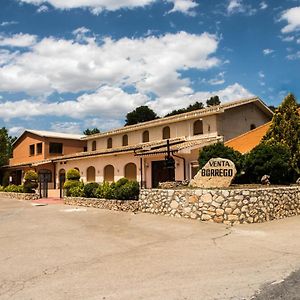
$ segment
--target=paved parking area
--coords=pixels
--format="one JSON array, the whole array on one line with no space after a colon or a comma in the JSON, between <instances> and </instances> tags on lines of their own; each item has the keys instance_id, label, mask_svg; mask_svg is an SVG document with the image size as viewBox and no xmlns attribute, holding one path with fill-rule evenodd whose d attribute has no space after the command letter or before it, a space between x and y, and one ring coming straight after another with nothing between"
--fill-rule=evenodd
<instances>
[{"instance_id":1,"label":"paved parking area","mask_svg":"<svg viewBox=\"0 0 300 300\"><path fill-rule=\"evenodd\" d=\"M73 299L128 299L132 300L139 299L248 299L266 285L275 287L292 272L300 269L300 216L268 223L251 225L242 225L231 228L220 224L200 223L196 221L143 214L124 213L90 208L78 208L62 205L33 206L31 202L5 199L0 199L0 251L1 255L0 290L0 299Z\"/></svg>"}]
</instances>

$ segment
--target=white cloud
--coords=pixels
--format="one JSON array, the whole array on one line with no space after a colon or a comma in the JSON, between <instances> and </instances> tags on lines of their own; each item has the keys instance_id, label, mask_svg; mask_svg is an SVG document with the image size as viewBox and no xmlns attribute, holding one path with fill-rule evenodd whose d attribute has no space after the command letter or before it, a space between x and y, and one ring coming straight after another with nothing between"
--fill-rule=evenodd
<instances>
[{"instance_id":1,"label":"white cloud","mask_svg":"<svg viewBox=\"0 0 300 300\"><path fill-rule=\"evenodd\" d=\"M256 9L252 8L252 6L244 3L243 0L229 0L228 3L227 9L227 13L230 15L237 13L243 13L250 16L256 13Z\"/></svg>"},{"instance_id":2,"label":"white cloud","mask_svg":"<svg viewBox=\"0 0 300 300\"><path fill-rule=\"evenodd\" d=\"M37 9L37 13L44 13L48 11L49 10L48 6L44 5L42 5Z\"/></svg>"},{"instance_id":3,"label":"white cloud","mask_svg":"<svg viewBox=\"0 0 300 300\"><path fill-rule=\"evenodd\" d=\"M50 128L52 130L56 132L70 133L73 134L82 134L80 123L76 122L52 122Z\"/></svg>"},{"instance_id":4,"label":"white cloud","mask_svg":"<svg viewBox=\"0 0 300 300\"><path fill-rule=\"evenodd\" d=\"M295 31L299 31L300 29L300 7L298 6L299 7L294 7L287 10L282 13L280 20L282 21L286 21L289 23L280 31L283 33L289 33Z\"/></svg>"},{"instance_id":5,"label":"white cloud","mask_svg":"<svg viewBox=\"0 0 300 300\"><path fill-rule=\"evenodd\" d=\"M145 103L149 100L146 96L139 93L133 94L129 94L118 88L105 86L90 94L84 94L76 99L60 102L51 102L26 99L18 101L3 101L0 104L0 118L7 120L14 118L23 118L25 119L29 117L50 115L58 117L65 116L77 119L83 119L87 117L95 117L112 118L117 119L123 117L130 110Z\"/></svg>"},{"instance_id":6,"label":"white cloud","mask_svg":"<svg viewBox=\"0 0 300 300\"><path fill-rule=\"evenodd\" d=\"M5 49L0 49L0 67L6 64L7 64L15 58L18 54L18 52L11 52Z\"/></svg>"},{"instance_id":7,"label":"white cloud","mask_svg":"<svg viewBox=\"0 0 300 300\"><path fill-rule=\"evenodd\" d=\"M170 13L175 12L181 12L188 15L195 16L195 12L192 10L199 5L193 0L168 0L168 2L173 2L174 6L173 7L171 11L170 9Z\"/></svg>"},{"instance_id":8,"label":"white cloud","mask_svg":"<svg viewBox=\"0 0 300 300\"><path fill-rule=\"evenodd\" d=\"M271 54L275 52L273 49L270 49L266 48L268 49L263 49L263 54L266 55L266 56Z\"/></svg>"},{"instance_id":9,"label":"white cloud","mask_svg":"<svg viewBox=\"0 0 300 300\"><path fill-rule=\"evenodd\" d=\"M268 6L266 2L264 1L263 0L260 4L260 8L261 10L265 10Z\"/></svg>"},{"instance_id":10,"label":"white cloud","mask_svg":"<svg viewBox=\"0 0 300 300\"><path fill-rule=\"evenodd\" d=\"M8 133L10 134L8 135L15 136L19 136L24 132L25 128L21 126L12 126L14 127L10 127Z\"/></svg>"},{"instance_id":11,"label":"white cloud","mask_svg":"<svg viewBox=\"0 0 300 300\"><path fill-rule=\"evenodd\" d=\"M300 59L300 51L297 51L296 53L288 55L287 58L289 60L293 60Z\"/></svg>"},{"instance_id":12,"label":"white cloud","mask_svg":"<svg viewBox=\"0 0 300 300\"><path fill-rule=\"evenodd\" d=\"M285 37L281 37L281 40L285 42L290 42L294 41L294 36L287 36Z\"/></svg>"},{"instance_id":13,"label":"white cloud","mask_svg":"<svg viewBox=\"0 0 300 300\"><path fill-rule=\"evenodd\" d=\"M9 37L7 36L0 35L0 46L19 47L28 47L32 46L36 43L37 39L38 38L34 35L20 33L18 34L14 34L14 35Z\"/></svg>"},{"instance_id":14,"label":"white cloud","mask_svg":"<svg viewBox=\"0 0 300 300\"><path fill-rule=\"evenodd\" d=\"M258 74L260 78L264 78L265 76L266 75L262 72L264 71L260 71Z\"/></svg>"},{"instance_id":15,"label":"white cloud","mask_svg":"<svg viewBox=\"0 0 300 300\"><path fill-rule=\"evenodd\" d=\"M26 3L36 5L42 5L43 3L47 3L51 5L55 8L64 10L68 9L81 8L88 8L92 13L97 15L101 13L103 10L114 11L121 9L132 9L136 8L143 7L153 4L154 2L158 2L158 0L123 0L119 1L105 0L64 0L66 1L58 0L17 0L22 3ZM169 2L173 3L173 8L170 12L181 12L189 15L193 14L193 9L198 5L195 0L163 0L163 2Z\"/></svg>"},{"instance_id":16,"label":"white cloud","mask_svg":"<svg viewBox=\"0 0 300 300\"><path fill-rule=\"evenodd\" d=\"M216 52L218 45L218 40L215 36L205 33L198 35L181 32L174 34L168 34L157 37L147 37L135 39L123 38L119 40L113 40L109 37L104 39L98 44L92 38L84 44L69 40L50 38L45 38L24 53L20 53L8 64L0 67L0 91L19 92L26 92L33 95L48 94L54 92L69 92L92 91L103 85L116 86L120 87L133 85L140 93L152 92L159 96L180 95L185 94L189 89L190 81L186 78L182 78L179 71L194 68L200 70L209 69L219 65L220 61L212 55Z\"/></svg>"},{"instance_id":17,"label":"white cloud","mask_svg":"<svg viewBox=\"0 0 300 300\"><path fill-rule=\"evenodd\" d=\"M128 94L119 88L109 87L103 87L98 89L95 93L83 95L74 100L54 103L44 101L42 102L26 99L19 101L2 101L0 104L0 117L6 121L16 118L26 119L37 116L44 116L69 117L81 120L88 118L85 122L85 127L98 127L102 130L119 127L128 112L141 105L148 105L160 115L164 115L174 109L184 107L197 101L204 101L214 95L218 95L222 102L226 102L243 98L251 97L252 93L236 82L235 84L226 87L225 89L211 92L198 92L181 96L163 97L151 100L146 96L140 93L132 94ZM69 122L63 123L57 122L56 130L63 130L66 132L67 128L72 129L76 129L76 122ZM52 130L55 125L53 124Z\"/></svg>"},{"instance_id":18,"label":"white cloud","mask_svg":"<svg viewBox=\"0 0 300 300\"><path fill-rule=\"evenodd\" d=\"M217 85L224 84L225 82L224 75L225 77L225 72L220 72L216 77L209 80L208 83L212 85Z\"/></svg>"},{"instance_id":19,"label":"white cloud","mask_svg":"<svg viewBox=\"0 0 300 300\"><path fill-rule=\"evenodd\" d=\"M0 25L2 27L13 25L15 25L19 23L15 21L3 21L5 22L1 22Z\"/></svg>"},{"instance_id":20,"label":"white cloud","mask_svg":"<svg viewBox=\"0 0 300 300\"><path fill-rule=\"evenodd\" d=\"M198 101L200 102L204 102L212 96L218 95L222 103L223 102L227 102L240 99L252 97L254 95L238 83L234 83L221 90L214 91L210 92L197 92L183 97L173 98L175 97L164 98L160 98L153 101L147 103L154 111L159 112L160 115L164 115L173 110L185 107Z\"/></svg>"}]
</instances>

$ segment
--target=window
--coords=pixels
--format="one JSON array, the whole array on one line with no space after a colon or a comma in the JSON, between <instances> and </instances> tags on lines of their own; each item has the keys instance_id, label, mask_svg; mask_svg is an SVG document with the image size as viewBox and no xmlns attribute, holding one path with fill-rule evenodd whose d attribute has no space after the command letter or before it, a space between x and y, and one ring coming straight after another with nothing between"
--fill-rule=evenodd
<instances>
[{"instance_id":1,"label":"window","mask_svg":"<svg viewBox=\"0 0 300 300\"><path fill-rule=\"evenodd\" d=\"M129 145L128 144L128 135L123 135L122 141L122 145L125 146Z\"/></svg>"},{"instance_id":2,"label":"window","mask_svg":"<svg viewBox=\"0 0 300 300\"><path fill-rule=\"evenodd\" d=\"M130 163L126 164L124 172L125 174L125 178L127 178L129 180L136 180L137 178L137 169L135 164L133 163Z\"/></svg>"},{"instance_id":3,"label":"window","mask_svg":"<svg viewBox=\"0 0 300 300\"><path fill-rule=\"evenodd\" d=\"M169 139L170 137L170 128L171 127L167 126L163 128L163 139Z\"/></svg>"},{"instance_id":4,"label":"window","mask_svg":"<svg viewBox=\"0 0 300 300\"><path fill-rule=\"evenodd\" d=\"M107 146L108 150L110 148L112 148L112 138L108 138L107 142Z\"/></svg>"},{"instance_id":5,"label":"window","mask_svg":"<svg viewBox=\"0 0 300 300\"><path fill-rule=\"evenodd\" d=\"M96 141L93 141L92 144L92 151L96 151L97 146L96 145Z\"/></svg>"},{"instance_id":6,"label":"window","mask_svg":"<svg viewBox=\"0 0 300 300\"><path fill-rule=\"evenodd\" d=\"M252 130L256 128L256 125L255 124L251 124L250 126L250 130Z\"/></svg>"},{"instance_id":7,"label":"window","mask_svg":"<svg viewBox=\"0 0 300 300\"><path fill-rule=\"evenodd\" d=\"M35 154L35 145L33 144L29 146L29 152L30 156L36 155Z\"/></svg>"},{"instance_id":8,"label":"window","mask_svg":"<svg viewBox=\"0 0 300 300\"><path fill-rule=\"evenodd\" d=\"M203 134L203 124L202 120L198 120L194 122L193 127L193 134L196 135Z\"/></svg>"},{"instance_id":9,"label":"window","mask_svg":"<svg viewBox=\"0 0 300 300\"><path fill-rule=\"evenodd\" d=\"M49 146L49 153L52 154L62 154L63 152L63 144L61 143L50 143Z\"/></svg>"},{"instance_id":10,"label":"window","mask_svg":"<svg viewBox=\"0 0 300 300\"><path fill-rule=\"evenodd\" d=\"M107 182L113 182L114 180L114 167L111 165L107 165L104 169L104 181Z\"/></svg>"},{"instance_id":11,"label":"window","mask_svg":"<svg viewBox=\"0 0 300 300\"><path fill-rule=\"evenodd\" d=\"M42 154L42 143L38 143L37 146L37 154Z\"/></svg>"},{"instance_id":12,"label":"window","mask_svg":"<svg viewBox=\"0 0 300 300\"><path fill-rule=\"evenodd\" d=\"M142 138L142 142L149 142L149 131L147 130L143 132Z\"/></svg>"},{"instance_id":13,"label":"window","mask_svg":"<svg viewBox=\"0 0 300 300\"><path fill-rule=\"evenodd\" d=\"M83 152L87 152L87 150L88 150L86 146L83 148Z\"/></svg>"},{"instance_id":14,"label":"window","mask_svg":"<svg viewBox=\"0 0 300 300\"><path fill-rule=\"evenodd\" d=\"M96 171L94 167L92 166L91 166L87 168L87 182L95 182L95 177Z\"/></svg>"}]
</instances>

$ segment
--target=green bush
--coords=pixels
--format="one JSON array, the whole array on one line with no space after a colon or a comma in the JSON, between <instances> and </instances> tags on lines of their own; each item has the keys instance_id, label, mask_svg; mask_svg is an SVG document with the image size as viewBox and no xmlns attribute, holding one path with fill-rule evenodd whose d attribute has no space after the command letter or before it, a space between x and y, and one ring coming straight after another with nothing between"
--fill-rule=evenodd
<instances>
[{"instance_id":1,"label":"green bush","mask_svg":"<svg viewBox=\"0 0 300 300\"><path fill-rule=\"evenodd\" d=\"M69 189L69 193L71 197L84 197L84 186L82 185L78 185L80 186L76 186Z\"/></svg>"},{"instance_id":2,"label":"green bush","mask_svg":"<svg viewBox=\"0 0 300 300\"><path fill-rule=\"evenodd\" d=\"M24 180L27 181L25 180L34 181L38 181L38 175L35 171L31 170L30 170L26 172L24 176Z\"/></svg>"},{"instance_id":3,"label":"green bush","mask_svg":"<svg viewBox=\"0 0 300 300\"><path fill-rule=\"evenodd\" d=\"M38 186L38 175L35 171L31 170L30 170L26 172L24 176L25 181L24 184L24 192L27 193L35 193L35 190Z\"/></svg>"},{"instance_id":4,"label":"green bush","mask_svg":"<svg viewBox=\"0 0 300 300\"><path fill-rule=\"evenodd\" d=\"M67 173L66 176L67 180L72 180L79 181L80 177L80 174L78 170L74 169L70 169Z\"/></svg>"},{"instance_id":5,"label":"green bush","mask_svg":"<svg viewBox=\"0 0 300 300\"><path fill-rule=\"evenodd\" d=\"M261 143L253 149L250 153L245 156L245 175L248 182L253 183L260 183L261 177L264 175L269 175L272 184L285 184L293 181L293 173L291 165L291 159L292 157L290 151L285 145L278 144Z\"/></svg>"},{"instance_id":6,"label":"green bush","mask_svg":"<svg viewBox=\"0 0 300 300\"><path fill-rule=\"evenodd\" d=\"M122 186L123 185L124 185L130 181L126 178L124 177L120 179L115 183L115 188L118 188Z\"/></svg>"},{"instance_id":7,"label":"green bush","mask_svg":"<svg viewBox=\"0 0 300 300\"><path fill-rule=\"evenodd\" d=\"M96 197L96 193L97 189L99 186L99 184L95 182L90 182L92 183L88 183L84 186L83 190L84 192L84 196L88 198L94 198Z\"/></svg>"},{"instance_id":8,"label":"green bush","mask_svg":"<svg viewBox=\"0 0 300 300\"><path fill-rule=\"evenodd\" d=\"M108 182L104 182L97 188L96 193L96 197L99 198L110 199L114 199L114 184L109 184Z\"/></svg>"},{"instance_id":9,"label":"green bush","mask_svg":"<svg viewBox=\"0 0 300 300\"><path fill-rule=\"evenodd\" d=\"M20 193L24 193L24 189L22 185L17 186L17 185L12 184L10 185L9 185L6 187L4 189L5 192L13 192Z\"/></svg>"},{"instance_id":10,"label":"green bush","mask_svg":"<svg viewBox=\"0 0 300 300\"><path fill-rule=\"evenodd\" d=\"M228 159L232 161L235 165L238 173L240 173L243 165L243 155L239 152L230 147L226 146L222 143L219 142L214 144L203 147L203 148L199 153L199 168L201 168L212 158L219 158L217 157Z\"/></svg>"},{"instance_id":11,"label":"green bush","mask_svg":"<svg viewBox=\"0 0 300 300\"><path fill-rule=\"evenodd\" d=\"M0 192L3 192L4 190L4 186L0 186Z\"/></svg>"},{"instance_id":12,"label":"green bush","mask_svg":"<svg viewBox=\"0 0 300 300\"><path fill-rule=\"evenodd\" d=\"M136 181L128 181L128 182L124 184L118 188L115 189L114 194L116 199L121 200L137 200L139 195L139 183Z\"/></svg>"},{"instance_id":13,"label":"green bush","mask_svg":"<svg viewBox=\"0 0 300 300\"><path fill-rule=\"evenodd\" d=\"M70 190L71 188L80 187L80 186L83 187L83 183L79 181L71 180L67 180L64 184L63 188L65 189L66 195L66 196L70 196Z\"/></svg>"}]
</instances>

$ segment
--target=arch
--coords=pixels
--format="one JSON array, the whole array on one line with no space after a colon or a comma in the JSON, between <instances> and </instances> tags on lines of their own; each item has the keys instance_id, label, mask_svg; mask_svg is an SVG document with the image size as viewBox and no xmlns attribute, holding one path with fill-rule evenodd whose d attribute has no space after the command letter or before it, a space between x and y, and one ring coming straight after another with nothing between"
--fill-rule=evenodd
<instances>
[{"instance_id":1,"label":"arch","mask_svg":"<svg viewBox=\"0 0 300 300\"><path fill-rule=\"evenodd\" d=\"M87 168L87 182L95 182L95 177L96 171L94 167L92 166L91 166Z\"/></svg>"},{"instance_id":2,"label":"arch","mask_svg":"<svg viewBox=\"0 0 300 300\"><path fill-rule=\"evenodd\" d=\"M97 147L97 145L96 141L93 141L92 144L92 151L96 151Z\"/></svg>"},{"instance_id":3,"label":"arch","mask_svg":"<svg viewBox=\"0 0 300 300\"><path fill-rule=\"evenodd\" d=\"M128 135L126 134L127 135L123 135L122 140L122 144L123 146L127 146L128 144Z\"/></svg>"},{"instance_id":4,"label":"arch","mask_svg":"<svg viewBox=\"0 0 300 300\"><path fill-rule=\"evenodd\" d=\"M255 124L251 124L250 126L250 130L252 130L256 128L256 125Z\"/></svg>"},{"instance_id":5,"label":"arch","mask_svg":"<svg viewBox=\"0 0 300 300\"><path fill-rule=\"evenodd\" d=\"M163 139L169 139L170 137L170 128L171 127L167 126L163 128Z\"/></svg>"},{"instance_id":6,"label":"arch","mask_svg":"<svg viewBox=\"0 0 300 300\"><path fill-rule=\"evenodd\" d=\"M109 182L114 182L114 167L111 165L106 165L104 169L104 181Z\"/></svg>"},{"instance_id":7,"label":"arch","mask_svg":"<svg viewBox=\"0 0 300 300\"><path fill-rule=\"evenodd\" d=\"M126 163L124 170L125 178L127 178L129 180L136 180L137 178L137 168L135 164L133 163L128 163L127 165Z\"/></svg>"},{"instance_id":8,"label":"arch","mask_svg":"<svg viewBox=\"0 0 300 300\"><path fill-rule=\"evenodd\" d=\"M203 122L202 120L198 120L194 122L193 125L193 135L196 135L203 134Z\"/></svg>"},{"instance_id":9,"label":"arch","mask_svg":"<svg viewBox=\"0 0 300 300\"><path fill-rule=\"evenodd\" d=\"M145 130L142 135L142 142L149 142L149 131L147 130Z\"/></svg>"},{"instance_id":10,"label":"arch","mask_svg":"<svg viewBox=\"0 0 300 300\"><path fill-rule=\"evenodd\" d=\"M73 168L78 171L80 174L80 169L77 167Z\"/></svg>"},{"instance_id":11,"label":"arch","mask_svg":"<svg viewBox=\"0 0 300 300\"><path fill-rule=\"evenodd\" d=\"M107 141L107 147L108 149L112 148L112 138L108 138Z\"/></svg>"}]
</instances>

